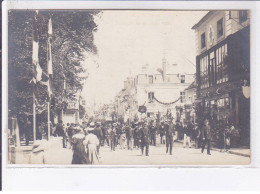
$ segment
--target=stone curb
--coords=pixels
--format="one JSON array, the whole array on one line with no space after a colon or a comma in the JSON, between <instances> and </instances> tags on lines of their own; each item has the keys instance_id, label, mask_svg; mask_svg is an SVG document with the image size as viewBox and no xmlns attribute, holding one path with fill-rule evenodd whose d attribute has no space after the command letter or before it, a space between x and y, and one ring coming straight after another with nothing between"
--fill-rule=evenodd
<instances>
[{"instance_id":1,"label":"stone curb","mask_svg":"<svg viewBox=\"0 0 260 194\"><path fill-rule=\"evenodd\" d=\"M246 154L237 152L235 151L229 150L227 151L223 151L230 154L232 154L246 157L250 157L250 154ZM224 152L220 150L222 149L212 148L210 149L212 150L222 152ZM179 140L175 140L175 142L182 143L183 143L183 142Z\"/></svg>"}]
</instances>

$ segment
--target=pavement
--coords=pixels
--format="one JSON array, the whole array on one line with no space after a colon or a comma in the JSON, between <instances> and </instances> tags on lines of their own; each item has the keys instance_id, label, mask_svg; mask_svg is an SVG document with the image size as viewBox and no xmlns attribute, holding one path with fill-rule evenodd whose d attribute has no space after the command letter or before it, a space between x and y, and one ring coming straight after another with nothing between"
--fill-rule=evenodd
<instances>
[{"instance_id":1,"label":"pavement","mask_svg":"<svg viewBox=\"0 0 260 194\"><path fill-rule=\"evenodd\" d=\"M226 152L230 154L233 154L246 157L250 157L251 156L251 152L250 149L244 147L238 148L231 148L228 150L221 149L215 148L214 147L210 149L213 150L221 152ZM182 144L184 142L181 140L177 140L177 142Z\"/></svg>"},{"instance_id":2,"label":"pavement","mask_svg":"<svg viewBox=\"0 0 260 194\"><path fill-rule=\"evenodd\" d=\"M116 148L116 151L111 152L109 148L105 147L101 148L100 153L101 157L100 162L101 165L158 165L246 165L250 164L250 158L213 150L211 150L211 155L207 155L205 150L204 154L201 153L201 149L189 148L183 148L181 143L175 143L173 150L173 155L166 154L166 150L165 145L154 146L150 146L149 156L142 156L140 149L128 150L126 149Z\"/></svg>"},{"instance_id":3,"label":"pavement","mask_svg":"<svg viewBox=\"0 0 260 194\"><path fill-rule=\"evenodd\" d=\"M115 151L111 151L110 148L106 145L100 148L100 161L99 165L246 165L250 164L250 158L233 154L230 154L226 152L220 152L216 150L211 150L211 155L207 155L205 150L204 154L201 153L201 149L189 148L183 148L181 143L175 142L173 149L173 155L166 154L166 149L164 144L160 144L157 146L150 146L149 152L149 156L142 155L140 149L134 148L133 150L123 149L118 146ZM61 148L61 144L57 148L53 148L46 153L46 164L71 164L72 158L72 150L68 148Z\"/></svg>"},{"instance_id":4,"label":"pavement","mask_svg":"<svg viewBox=\"0 0 260 194\"><path fill-rule=\"evenodd\" d=\"M165 144L157 144L157 146L149 146L149 156L142 155L140 149L134 148L133 150L123 149L117 146L115 151L111 151L109 147L106 145L100 148L100 160L99 165L246 165L250 164L250 157L245 157L245 155L231 154L233 150L231 150L228 152L223 152L215 149L211 150L211 155L207 155L205 151L202 155L201 149L189 148L183 148L182 143L175 141L173 149L173 155L166 154L166 149ZM48 147L44 153L45 163L49 165L70 165L72 160L72 156L73 154L71 149L62 147L62 138L58 137L49 140ZM244 154L247 154L246 149ZM239 152L242 150L237 150ZM24 164L28 162L24 162Z\"/></svg>"}]
</instances>

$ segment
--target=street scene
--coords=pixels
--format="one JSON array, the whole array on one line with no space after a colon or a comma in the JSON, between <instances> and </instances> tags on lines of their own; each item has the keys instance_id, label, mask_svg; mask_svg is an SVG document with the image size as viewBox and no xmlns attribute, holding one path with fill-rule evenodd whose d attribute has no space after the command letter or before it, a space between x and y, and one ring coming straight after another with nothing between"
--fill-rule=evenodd
<instances>
[{"instance_id":1,"label":"street scene","mask_svg":"<svg viewBox=\"0 0 260 194\"><path fill-rule=\"evenodd\" d=\"M190 11L176 11L108 10L9 10L8 15L8 164L85 165L239 165L250 165L250 10Z\"/></svg>"}]
</instances>

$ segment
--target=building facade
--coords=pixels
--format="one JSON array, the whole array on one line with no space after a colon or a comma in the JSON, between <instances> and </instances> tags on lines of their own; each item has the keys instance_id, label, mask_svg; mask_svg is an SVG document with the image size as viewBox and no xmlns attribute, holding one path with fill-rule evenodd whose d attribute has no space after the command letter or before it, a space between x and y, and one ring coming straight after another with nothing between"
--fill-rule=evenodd
<instances>
[{"instance_id":1,"label":"building facade","mask_svg":"<svg viewBox=\"0 0 260 194\"><path fill-rule=\"evenodd\" d=\"M194 81L185 89L184 89L182 93L181 92L182 96L181 102L176 105L176 121L179 121L183 123L187 122L191 122L195 123L196 121L195 107L196 93L196 89L197 89L196 85L196 81Z\"/></svg>"},{"instance_id":2,"label":"building facade","mask_svg":"<svg viewBox=\"0 0 260 194\"><path fill-rule=\"evenodd\" d=\"M214 129L214 135L216 139L219 133L228 125L234 125L239 131L241 140L240 144L249 144L250 124L250 43L250 18L249 11L245 10L240 10L236 11L210 11L196 24L191 28L195 30L196 40L196 68L197 90L196 111L200 125L207 117Z\"/></svg>"},{"instance_id":3,"label":"building facade","mask_svg":"<svg viewBox=\"0 0 260 194\"><path fill-rule=\"evenodd\" d=\"M136 76L135 82L136 88L136 95L138 107L142 106L146 106L146 113L144 114L139 113L139 118L147 117L148 118L157 118L158 116L169 115L175 118L176 112L176 106L178 102L182 100L183 94L183 90L189 86L194 80L194 74L188 74L184 72L180 73L172 71L171 73L169 69L167 70L165 61L163 61L163 66L160 72L149 69L149 66L144 66L142 72Z\"/></svg>"},{"instance_id":4,"label":"building facade","mask_svg":"<svg viewBox=\"0 0 260 194\"><path fill-rule=\"evenodd\" d=\"M124 80L124 87L118 94L115 99L115 106L116 112L118 119L116 120L120 120L122 122L133 122L137 116L137 111L138 109L136 97L136 90L134 78L130 77L129 76L125 82Z\"/></svg>"}]
</instances>

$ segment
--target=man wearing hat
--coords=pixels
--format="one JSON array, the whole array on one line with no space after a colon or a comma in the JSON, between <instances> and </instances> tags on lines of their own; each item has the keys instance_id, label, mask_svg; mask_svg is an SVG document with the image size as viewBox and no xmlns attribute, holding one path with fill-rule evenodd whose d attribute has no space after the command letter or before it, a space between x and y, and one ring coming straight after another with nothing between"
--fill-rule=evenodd
<instances>
[{"instance_id":1,"label":"man wearing hat","mask_svg":"<svg viewBox=\"0 0 260 194\"><path fill-rule=\"evenodd\" d=\"M116 128L117 124L115 123L113 123L111 130L110 128L108 132L110 137L110 141L111 151L115 151L116 137Z\"/></svg>"},{"instance_id":2,"label":"man wearing hat","mask_svg":"<svg viewBox=\"0 0 260 194\"><path fill-rule=\"evenodd\" d=\"M135 122L133 126L134 129L133 130L134 146L137 147L139 146L138 142L137 133L138 129L139 125L138 127L138 122Z\"/></svg>"},{"instance_id":3,"label":"man wearing hat","mask_svg":"<svg viewBox=\"0 0 260 194\"><path fill-rule=\"evenodd\" d=\"M127 125L126 124L125 130L126 134L127 144L128 150L131 149L132 151L133 147L133 130L131 126Z\"/></svg>"},{"instance_id":4,"label":"man wearing hat","mask_svg":"<svg viewBox=\"0 0 260 194\"><path fill-rule=\"evenodd\" d=\"M87 132L95 129L95 123L93 122L92 121L89 125L89 126L86 131L87 131Z\"/></svg>"},{"instance_id":5,"label":"man wearing hat","mask_svg":"<svg viewBox=\"0 0 260 194\"><path fill-rule=\"evenodd\" d=\"M154 146L156 146L156 128L154 120L151 120L150 127L149 125L150 133L151 140L150 144Z\"/></svg>"},{"instance_id":6,"label":"man wearing hat","mask_svg":"<svg viewBox=\"0 0 260 194\"><path fill-rule=\"evenodd\" d=\"M141 146L142 156L144 151L144 147L146 148L145 151L146 156L149 156L149 147L150 139L149 141L150 133L148 126L148 123L146 122L144 122L144 127L141 128Z\"/></svg>"},{"instance_id":7,"label":"man wearing hat","mask_svg":"<svg viewBox=\"0 0 260 194\"><path fill-rule=\"evenodd\" d=\"M200 142L201 132L199 128L197 123L195 123L194 126L194 135L195 147L196 149L200 148Z\"/></svg>"},{"instance_id":8,"label":"man wearing hat","mask_svg":"<svg viewBox=\"0 0 260 194\"><path fill-rule=\"evenodd\" d=\"M164 138L165 136L165 128L163 127L165 127L163 122L162 121L159 129L160 134L161 144L165 144Z\"/></svg>"},{"instance_id":9,"label":"man wearing hat","mask_svg":"<svg viewBox=\"0 0 260 194\"><path fill-rule=\"evenodd\" d=\"M100 142L101 142L103 138L103 135L101 127L101 122L97 122L96 127L94 129L94 133L97 137L99 141ZM97 152L99 156L100 144L100 143L99 144L97 147Z\"/></svg>"},{"instance_id":10,"label":"man wearing hat","mask_svg":"<svg viewBox=\"0 0 260 194\"><path fill-rule=\"evenodd\" d=\"M206 145L207 143L207 154L210 155L211 155L210 150L212 135L211 131L211 127L209 123L209 120L207 119L205 119L203 128L202 129L202 137L203 141L202 144L202 148L201 152L203 153Z\"/></svg>"},{"instance_id":11,"label":"man wearing hat","mask_svg":"<svg viewBox=\"0 0 260 194\"><path fill-rule=\"evenodd\" d=\"M165 120L165 124L166 138L166 152L167 154L169 150L169 154L172 155L172 150L174 139L173 140L175 132L174 131L174 126L172 122L169 125L167 120L166 122Z\"/></svg>"}]
</instances>

